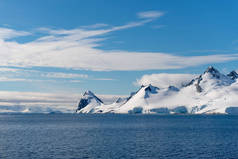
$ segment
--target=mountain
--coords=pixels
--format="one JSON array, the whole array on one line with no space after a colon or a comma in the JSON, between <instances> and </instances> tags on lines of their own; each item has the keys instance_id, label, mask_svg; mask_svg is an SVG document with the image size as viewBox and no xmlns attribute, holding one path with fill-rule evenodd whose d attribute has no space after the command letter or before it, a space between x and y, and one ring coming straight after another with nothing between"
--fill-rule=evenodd
<instances>
[{"instance_id":1,"label":"mountain","mask_svg":"<svg viewBox=\"0 0 238 159\"><path fill-rule=\"evenodd\" d=\"M81 113L93 113L95 110L94 109L99 106L103 105L103 103L95 94L90 91L86 91L83 95L79 102L78 107L76 111L76 112Z\"/></svg>"},{"instance_id":2,"label":"mountain","mask_svg":"<svg viewBox=\"0 0 238 159\"><path fill-rule=\"evenodd\" d=\"M232 70L234 71L232 71L228 74L226 75L228 76L232 79L234 80L238 78L238 73L237 75L236 71Z\"/></svg>"},{"instance_id":3,"label":"mountain","mask_svg":"<svg viewBox=\"0 0 238 159\"><path fill-rule=\"evenodd\" d=\"M120 98L111 104L105 104L97 97L91 92L86 92L81 99L77 108L77 112L84 113L122 113L141 114L139 113L148 114L216 114L238 114L238 80L237 82L238 74L234 71L230 72L229 74L225 75L221 73L216 69L210 65L203 73L186 84L182 88L177 88L174 86L170 86L166 88L159 88L150 84L146 86L142 85L140 89L136 92L132 93L128 98L122 100Z\"/></svg>"},{"instance_id":4,"label":"mountain","mask_svg":"<svg viewBox=\"0 0 238 159\"><path fill-rule=\"evenodd\" d=\"M212 89L215 89L216 87L227 86L231 85L234 81L235 82L233 78L231 76L227 76L221 73L213 67L211 66L207 68L205 72L198 77L194 79L187 85L185 86L189 86L194 85L194 88L195 86L197 92L201 93L203 91L208 91Z\"/></svg>"}]
</instances>

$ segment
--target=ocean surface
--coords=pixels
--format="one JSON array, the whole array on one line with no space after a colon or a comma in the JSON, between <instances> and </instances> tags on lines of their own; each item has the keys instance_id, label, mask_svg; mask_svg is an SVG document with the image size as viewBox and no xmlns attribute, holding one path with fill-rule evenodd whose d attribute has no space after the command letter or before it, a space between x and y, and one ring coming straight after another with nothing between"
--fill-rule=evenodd
<instances>
[{"instance_id":1,"label":"ocean surface","mask_svg":"<svg viewBox=\"0 0 238 159\"><path fill-rule=\"evenodd\" d=\"M97 115L69 114L10 114L8 115L0 115L0 159L75 159L88 158L117 159L121 158L130 159L134 158L141 159L155 159L159 158L178 159L187 159L191 158L212 159L238 159L238 116L218 115L172 115L168 116L148 115L115 115L111 114Z\"/></svg>"}]
</instances>

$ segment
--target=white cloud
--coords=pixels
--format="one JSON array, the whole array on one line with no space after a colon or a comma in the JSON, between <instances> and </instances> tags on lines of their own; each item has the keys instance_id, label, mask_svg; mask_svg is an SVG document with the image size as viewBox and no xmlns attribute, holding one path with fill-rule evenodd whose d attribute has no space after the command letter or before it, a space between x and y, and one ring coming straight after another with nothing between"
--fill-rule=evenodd
<instances>
[{"instance_id":1,"label":"white cloud","mask_svg":"<svg viewBox=\"0 0 238 159\"><path fill-rule=\"evenodd\" d=\"M18 111L22 111L28 108L33 109L39 109L39 110L48 108L54 110L59 110L63 112L74 112L77 106L80 96L77 94L68 93L62 94L41 93L37 92L16 92L4 91L0 91L0 112L2 112L7 111L5 112L14 111L12 112Z\"/></svg>"},{"instance_id":2,"label":"white cloud","mask_svg":"<svg viewBox=\"0 0 238 159\"><path fill-rule=\"evenodd\" d=\"M79 97L79 95L75 94L54 94L48 93L30 92L18 92L4 91L0 91L0 102L20 103L62 103L67 103L76 102Z\"/></svg>"},{"instance_id":3,"label":"white cloud","mask_svg":"<svg viewBox=\"0 0 238 159\"><path fill-rule=\"evenodd\" d=\"M77 83L81 83L83 81L79 80L71 80L68 82Z\"/></svg>"},{"instance_id":4,"label":"white cloud","mask_svg":"<svg viewBox=\"0 0 238 159\"><path fill-rule=\"evenodd\" d=\"M110 26L108 24L100 23L96 23L96 24L85 26L80 27L82 28L93 29L98 28Z\"/></svg>"},{"instance_id":5,"label":"white cloud","mask_svg":"<svg viewBox=\"0 0 238 159\"><path fill-rule=\"evenodd\" d=\"M23 31L17 31L12 29L6 28L0 28L0 40L10 39L13 38L17 37L22 36L30 35L31 33Z\"/></svg>"},{"instance_id":6,"label":"white cloud","mask_svg":"<svg viewBox=\"0 0 238 159\"><path fill-rule=\"evenodd\" d=\"M18 70L19 69L12 68L8 68L4 67L2 68L1 66L0 71L1 72L17 72Z\"/></svg>"},{"instance_id":7,"label":"white cloud","mask_svg":"<svg viewBox=\"0 0 238 159\"><path fill-rule=\"evenodd\" d=\"M164 15L164 12L158 11L146 11L144 12L140 12L137 14L139 18L147 18L145 19L150 18L158 18Z\"/></svg>"},{"instance_id":8,"label":"white cloud","mask_svg":"<svg viewBox=\"0 0 238 159\"><path fill-rule=\"evenodd\" d=\"M74 106L76 109L77 105L77 104L80 99L82 95L78 94L68 93L51 93L33 92L26 92L8 91L0 91L0 106L2 102L3 103L19 104L34 103L53 103L57 104L62 103L72 103L76 104ZM120 97L127 97L123 95L110 95L96 94L97 96L103 100L106 99L107 101L110 99L114 99Z\"/></svg>"},{"instance_id":9,"label":"white cloud","mask_svg":"<svg viewBox=\"0 0 238 159\"><path fill-rule=\"evenodd\" d=\"M45 81L50 82L54 82L58 81L65 82L65 81L75 83L79 83L84 82L80 80L83 79L94 80L109 81L116 80L112 78L102 78L104 77L98 78L94 78L92 75L90 78L88 74L73 73L55 72L47 72L36 70L31 70L33 69L27 70L29 69L9 68L6 67L2 68L0 66L0 72L2 73L0 76L0 82L41 82ZM56 80L58 79L63 79L61 80Z\"/></svg>"},{"instance_id":10,"label":"white cloud","mask_svg":"<svg viewBox=\"0 0 238 159\"><path fill-rule=\"evenodd\" d=\"M4 91L0 91L0 112L12 112L10 111L17 112L22 111L28 108L35 110L35 109L44 110L49 108L51 110L58 110L64 112L75 112L76 109L81 96L80 94L65 93L61 94L62 93L56 93L52 94L50 93L28 92L18 92ZM106 103L111 103L115 101L118 97L124 97L126 96L118 95L96 95Z\"/></svg>"},{"instance_id":11,"label":"white cloud","mask_svg":"<svg viewBox=\"0 0 238 159\"><path fill-rule=\"evenodd\" d=\"M99 80L104 81L112 81L116 79L110 78L95 78L92 80L97 80L101 81Z\"/></svg>"},{"instance_id":12,"label":"white cloud","mask_svg":"<svg viewBox=\"0 0 238 159\"><path fill-rule=\"evenodd\" d=\"M67 68L102 71L115 70L138 70L161 69L175 69L182 68L204 64L215 63L230 61L238 59L238 54L215 55L201 56L191 56L187 57L183 56L177 56L164 53L137 52L117 51L104 51L93 47L100 45L94 42L98 39L85 39L81 36L77 37L76 34L70 35L46 39L39 41L34 41L29 43L21 44L14 42L0 42L0 65L5 66L30 67L34 66ZM97 32L96 35L100 35Z\"/></svg>"},{"instance_id":13,"label":"white cloud","mask_svg":"<svg viewBox=\"0 0 238 159\"><path fill-rule=\"evenodd\" d=\"M30 79L24 78L12 77L4 76L0 76L0 82L56 82L56 80L44 79L45 80L35 79Z\"/></svg>"},{"instance_id":14,"label":"white cloud","mask_svg":"<svg viewBox=\"0 0 238 159\"><path fill-rule=\"evenodd\" d=\"M162 74L157 74L143 75L139 80L138 78L136 82L133 83L138 86L143 85L147 85L151 84L160 88L165 88L169 86L175 86L179 88L184 84L188 83L189 82L194 78L198 76L199 75L193 74L174 74L160 73Z\"/></svg>"},{"instance_id":15,"label":"white cloud","mask_svg":"<svg viewBox=\"0 0 238 159\"><path fill-rule=\"evenodd\" d=\"M112 50L106 51L95 47L100 46L101 41L105 40L107 34L111 32L134 27L141 26L151 21L156 17L162 16L161 12L150 11L152 12L145 12L139 13L140 17L144 17L145 19L137 22L133 22L120 26L116 26L106 29L84 29L80 28L68 30L64 29L56 29L42 28L37 30L44 31L47 35L43 36L38 39L28 42L22 44L15 41L5 41L6 38L23 35L27 35L28 32L12 30L2 37L0 35L0 66L31 67L52 67L67 68L88 70L101 71L120 70L118 71L139 70L149 70L176 69L199 65L203 64L218 63L237 60L238 58L238 54L225 54L201 56L178 56L170 54L158 52L157 53L145 52L130 52L122 50L116 51Z\"/></svg>"},{"instance_id":16,"label":"white cloud","mask_svg":"<svg viewBox=\"0 0 238 159\"><path fill-rule=\"evenodd\" d=\"M52 72L54 73L48 73L45 75L43 76L50 78L88 78L88 75L86 74L79 74L65 73L58 73Z\"/></svg>"},{"instance_id":17,"label":"white cloud","mask_svg":"<svg viewBox=\"0 0 238 159\"><path fill-rule=\"evenodd\" d=\"M28 82L33 80L28 79L18 78L2 77L4 76L0 77L0 82L10 82L23 81L28 81Z\"/></svg>"}]
</instances>

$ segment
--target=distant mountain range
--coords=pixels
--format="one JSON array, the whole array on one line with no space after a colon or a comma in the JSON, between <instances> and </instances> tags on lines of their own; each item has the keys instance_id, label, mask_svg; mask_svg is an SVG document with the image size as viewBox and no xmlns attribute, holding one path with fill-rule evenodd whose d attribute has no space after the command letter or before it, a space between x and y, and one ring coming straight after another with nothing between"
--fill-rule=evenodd
<instances>
[{"instance_id":1,"label":"distant mountain range","mask_svg":"<svg viewBox=\"0 0 238 159\"><path fill-rule=\"evenodd\" d=\"M159 88L150 84L145 86L143 84L137 92L133 93L127 98L121 98L117 99L114 103L110 104L104 104L102 100L98 98L95 94L90 91L86 91L82 97L78 105L76 112L79 113L119 113L142 114L238 114L238 74L234 71L230 72L229 74L225 75L221 73L216 69L211 66L205 70L203 74L194 79L192 79L189 83L185 84L180 88L174 86L170 86L166 88Z\"/></svg>"}]
</instances>

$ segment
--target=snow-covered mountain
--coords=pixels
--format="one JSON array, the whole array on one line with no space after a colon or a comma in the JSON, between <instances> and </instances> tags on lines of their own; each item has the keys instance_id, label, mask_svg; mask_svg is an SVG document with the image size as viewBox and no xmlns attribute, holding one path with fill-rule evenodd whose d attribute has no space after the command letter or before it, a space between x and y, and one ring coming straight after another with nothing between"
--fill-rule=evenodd
<instances>
[{"instance_id":1,"label":"snow-covered mountain","mask_svg":"<svg viewBox=\"0 0 238 159\"><path fill-rule=\"evenodd\" d=\"M210 65L205 71L205 72L180 88L176 88L175 86L170 86L166 88L159 88L151 85L143 86L136 92L131 94L128 98L124 99L119 99L111 104L105 104L97 97L92 92L88 91L84 94L79 103L77 111L79 113L131 113L160 114L184 114L188 113L195 114L212 114L217 113L238 114L238 80L237 82L238 74L234 71L230 72L227 76L221 73L216 69Z\"/></svg>"},{"instance_id":2,"label":"snow-covered mountain","mask_svg":"<svg viewBox=\"0 0 238 159\"><path fill-rule=\"evenodd\" d=\"M86 91L83 96L80 100L79 105L78 103L78 107L76 111L76 112L85 113L94 113L96 110L93 108L98 107L99 107L103 105L103 102L96 96L90 91Z\"/></svg>"}]
</instances>

